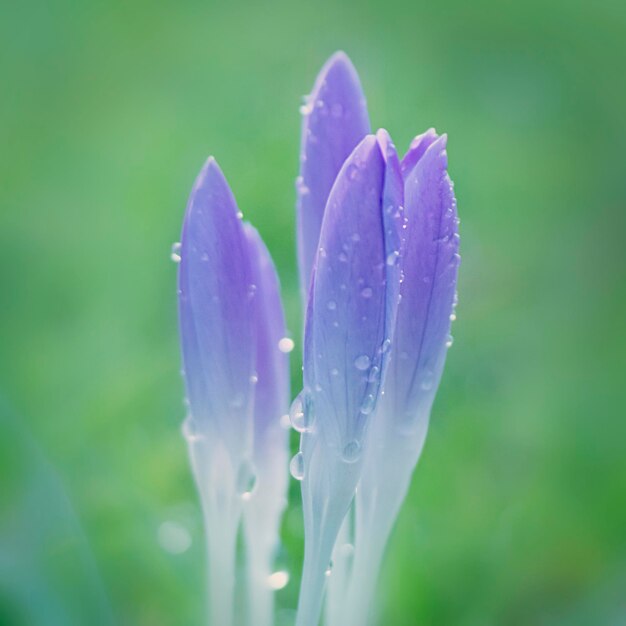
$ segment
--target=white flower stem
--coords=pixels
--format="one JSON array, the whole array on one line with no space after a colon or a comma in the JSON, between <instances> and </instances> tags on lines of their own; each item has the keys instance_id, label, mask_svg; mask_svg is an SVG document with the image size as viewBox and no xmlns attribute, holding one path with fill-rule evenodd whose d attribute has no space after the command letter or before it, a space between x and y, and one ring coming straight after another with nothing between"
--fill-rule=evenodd
<instances>
[{"instance_id":1,"label":"white flower stem","mask_svg":"<svg viewBox=\"0 0 626 626\"><path fill-rule=\"evenodd\" d=\"M345 517L335 544L332 556L333 568L328 583L326 595L326 614L325 626L343 626L343 608L346 602L349 582L351 573L352 555L345 547L351 547L352 539L352 509Z\"/></svg>"}]
</instances>

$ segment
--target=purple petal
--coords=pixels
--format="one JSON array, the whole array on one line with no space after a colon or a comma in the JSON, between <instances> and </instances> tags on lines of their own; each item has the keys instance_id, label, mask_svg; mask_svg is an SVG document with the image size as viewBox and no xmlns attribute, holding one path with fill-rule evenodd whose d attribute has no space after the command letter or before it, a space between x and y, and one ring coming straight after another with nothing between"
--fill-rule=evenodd
<instances>
[{"instance_id":1,"label":"purple petal","mask_svg":"<svg viewBox=\"0 0 626 626\"><path fill-rule=\"evenodd\" d=\"M253 286L248 247L234 197L216 161L210 157L199 175L190 196L183 226L179 272L179 319L185 379L192 421L189 427L214 434L236 449L242 449L250 440L253 385L251 380L255 367L255 345Z\"/></svg>"},{"instance_id":2,"label":"purple petal","mask_svg":"<svg viewBox=\"0 0 626 626\"><path fill-rule=\"evenodd\" d=\"M289 399L289 361L287 352L281 350L281 340L286 338L286 330L278 277L270 255L258 232L249 224L244 224L244 230L250 247L253 281L256 288L254 297L256 330L256 380L254 410L255 449L263 450L264 439L269 430L273 432L278 429L281 441L286 441L286 432L280 425L280 418L287 412Z\"/></svg>"},{"instance_id":3,"label":"purple petal","mask_svg":"<svg viewBox=\"0 0 626 626\"><path fill-rule=\"evenodd\" d=\"M249 243L254 282L256 289L254 300L257 341L256 382L254 405L254 444L253 463L256 474L253 490L244 496L245 501L243 522L247 548L249 608L258 624L271 624L273 605L272 592L267 585L267 577L271 574L273 561L279 541L280 520L286 504L286 495L288 480L288 431L280 424L280 418L288 411L289 393L288 354L284 351L286 334L284 314L281 302L279 280L269 253L257 231L248 224L244 224L244 230Z\"/></svg>"},{"instance_id":4,"label":"purple petal","mask_svg":"<svg viewBox=\"0 0 626 626\"><path fill-rule=\"evenodd\" d=\"M386 318L384 351L390 343L394 331L401 276L399 260L403 253L405 224L404 207L404 183L397 153L394 145L387 131L379 128L376 135L385 163L385 177L382 198L384 233L387 290L385 320Z\"/></svg>"},{"instance_id":5,"label":"purple petal","mask_svg":"<svg viewBox=\"0 0 626 626\"><path fill-rule=\"evenodd\" d=\"M305 369L305 387L309 387L320 421L319 430L333 431L332 439L345 445L361 437L363 427L378 393L378 381L372 385L372 372L381 371L381 347L385 338L386 284L386 255L381 201L385 179L385 163L376 138L370 135L361 142L344 164L330 193L321 234L312 294L312 308L307 314L313 318L312 340L304 361L314 366Z\"/></svg>"},{"instance_id":6,"label":"purple petal","mask_svg":"<svg viewBox=\"0 0 626 626\"><path fill-rule=\"evenodd\" d=\"M402 160L401 166L403 177L406 179L411 171L422 157L428 148L438 137L436 130L432 128L424 133L415 137L411 143L410 146Z\"/></svg>"},{"instance_id":7,"label":"purple petal","mask_svg":"<svg viewBox=\"0 0 626 626\"><path fill-rule=\"evenodd\" d=\"M300 174L297 180L298 243L300 280L303 299L306 301L312 268L316 254L324 211L330 190L344 161L364 136L371 132L364 94L356 71L346 54L338 51L328 60L317 77L313 90L302 110L303 114L300 159Z\"/></svg>"},{"instance_id":8,"label":"purple petal","mask_svg":"<svg viewBox=\"0 0 626 626\"><path fill-rule=\"evenodd\" d=\"M370 135L364 138L345 162L330 193L325 213L307 311L305 337L304 400L309 432L303 432L301 444L304 468L302 487L305 528L305 556L297 622L298 626L309 626L318 622L326 568L341 524L353 498L362 462L363 435L378 397L383 356L381 347L385 338L386 274L384 227L381 202L384 190L385 164L376 136Z\"/></svg>"},{"instance_id":9,"label":"purple petal","mask_svg":"<svg viewBox=\"0 0 626 626\"><path fill-rule=\"evenodd\" d=\"M395 404L391 412L400 419L412 419L419 409L430 408L444 365L454 303L459 256L458 252L459 242L456 206L452 185L447 173L446 134L430 144L405 181L405 209L407 221L407 235L402 264L404 279L400 289L401 301L398 308L394 347L386 383L386 393Z\"/></svg>"}]
</instances>

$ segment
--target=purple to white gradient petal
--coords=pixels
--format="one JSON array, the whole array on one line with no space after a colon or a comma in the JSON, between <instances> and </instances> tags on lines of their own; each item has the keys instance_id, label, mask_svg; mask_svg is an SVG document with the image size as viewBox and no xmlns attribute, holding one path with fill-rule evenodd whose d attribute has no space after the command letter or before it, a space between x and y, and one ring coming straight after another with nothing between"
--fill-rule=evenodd
<instances>
[{"instance_id":1,"label":"purple to white gradient petal","mask_svg":"<svg viewBox=\"0 0 626 626\"><path fill-rule=\"evenodd\" d=\"M251 411L253 392L252 378L256 359L252 281L248 247L234 197L216 161L210 157L196 180L188 204L182 232L179 274L179 319L186 387L193 429L208 433L223 440L229 448L243 450L250 442Z\"/></svg>"},{"instance_id":2,"label":"purple to white gradient petal","mask_svg":"<svg viewBox=\"0 0 626 626\"><path fill-rule=\"evenodd\" d=\"M458 248L459 242L456 203L447 170L446 135L431 142L409 171L405 184L405 212L407 223L405 246L401 260L403 273L393 346L384 385L385 391L372 424L371 439L356 500L356 547L353 574L345 606L344 625L349 626L365 623L385 546L409 486L413 471L421 453L427 431L431 408L442 372L448 347L451 319L454 308L457 273L459 263Z\"/></svg>"},{"instance_id":3,"label":"purple to white gradient petal","mask_svg":"<svg viewBox=\"0 0 626 626\"><path fill-rule=\"evenodd\" d=\"M274 265L268 251L256 230L248 224L244 224L245 233L249 243L254 282L256 289L254 294L257 354L255 379L253 464L255 476L248 493L244 493L243 519L247 550L249 610L257 626L270 626L273 622L273 592L268 583L279 542L280 520L285 507L288 478L288 433L281 423L281 416L287 412L289 399L289 370L288 355L279 348L280 342L286 335L285 321L280 296L280 286Z\"/></svg>"},{"instance_id":4,"label":"purple to white gradient petal","mask_svg":"<svg viewBox=\"0 0 626 626\"><path fill-rule=\"evenodd\" d=\"M297 624L303 626L316 624L320 613L325 570L342 521L351 503L360 473L365 432L380 391L379 373L383 367L386 320L386 258L382 201L385 179L385 163L376 136L369 135L359 144L344 164L330 193L324 217L307 313L304 382L305 406L309 412L308 431L303 433L301 447L304 463L304 476L302 487L305 522L305 559Z\"/></svg>"}]
</instances>

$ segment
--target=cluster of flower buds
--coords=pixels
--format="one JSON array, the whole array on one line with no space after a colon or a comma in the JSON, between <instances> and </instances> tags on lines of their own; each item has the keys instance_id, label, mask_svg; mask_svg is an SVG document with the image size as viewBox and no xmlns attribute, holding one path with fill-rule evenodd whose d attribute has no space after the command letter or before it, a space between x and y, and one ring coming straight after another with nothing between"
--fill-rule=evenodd
<instances>
[{"instance_id":1,"label":"cluster of flower buds","mask_svg":"<svg viewBox=\"0 0 626 626\"><path fill-rule=\"evenodd\" d=\"M326 63L303 107L300 174L296 182L300 281L305 318L304 329L303 388L290 407L290 424L301 434L300 449L290 462L291 476L301 481L305 532L305 553L296 626L317 626L331 566L336 563L329 583L326 622L331 626L365 626L385 546L405 496L426 435L431 408L451 342L450 327L455 316L459 237L455 197L447 169L446 138L430 130L414 139L402 159L385 129L372 134L364 96L356 71L344 53L337 53ZM248 591L252 624L272 624L272 598L268 586L286 491L287 437L280 424L289 396L287 353L294 345L286 333L276 274L268 252L254 229L243 222L228 185L214 160L209 158L196 183L186 213L180 250L179 291L180 327L189 412L185 427L195 476L202 498L209 547L211 616L214 626L232 624L237 529L242 518L248 554Z\"/></svg>"}]
</instances>

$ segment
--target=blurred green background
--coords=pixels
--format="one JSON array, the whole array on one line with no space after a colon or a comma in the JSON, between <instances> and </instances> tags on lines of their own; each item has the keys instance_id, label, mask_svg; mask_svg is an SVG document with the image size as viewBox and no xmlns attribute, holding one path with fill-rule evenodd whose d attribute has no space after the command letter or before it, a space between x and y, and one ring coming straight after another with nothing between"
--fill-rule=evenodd
<instances>
[{"instance_id":1,"label":"blurred green background","mask_svg":"<svg viewBox=\"0 0 626 626\"><path fill-rule=\"evenodd\" d=\"M175 266L169 259L192 182L208 154L216 155L246 217L258 227L278 263L290 327L296 336L300 327L294 240L294 210L301 101L326 58L337 48L346 50L361 73L374 127L386 126L401 147L430 125L449 133L449 158L461 215L462 257L455 341L433 413L429 439L388 551L379 590L381 625L626 625L626 420L625 401L626 203L626 6L622 0L494 2L380 0L217 4L211 2L28 0L2 3L0 10L0 413L0 623L8 625L197 625L203 620L204 555L200 514L180 429L183 415L175 301ZM280 625L292 623L303 546L298 487L292 483L281 560L291 571L291 583L278 594ZM292 355L293 391L299 390L300 343Z\"/></svg>"}]
</instances>

